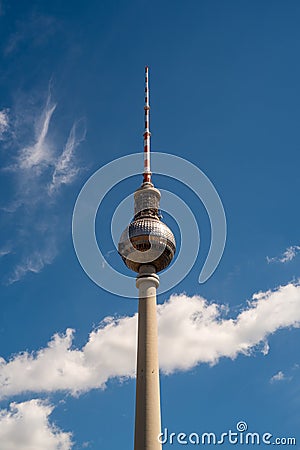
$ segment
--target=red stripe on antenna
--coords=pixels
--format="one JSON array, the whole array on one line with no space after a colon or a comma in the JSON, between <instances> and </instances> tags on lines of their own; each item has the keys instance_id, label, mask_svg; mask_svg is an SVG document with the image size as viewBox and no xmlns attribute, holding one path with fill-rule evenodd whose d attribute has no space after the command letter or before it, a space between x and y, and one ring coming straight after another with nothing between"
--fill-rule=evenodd
<instances>
[{"instance_id":1,"label":"red stripe on antenna","mask_svg":"<svg viewBox=\"0 0 300 450\"><path fill-rule=\"evenodd\" d=\"M145 104L144 108L145 120L145 128L143 136L144 138L144 163L143 182L151 182L150 158L150 138L151 134L149 128L150 108L149 103L149 86L148 82L149 76L149 69L147 65L145 68Z\"/></svg>"}]
</instances>

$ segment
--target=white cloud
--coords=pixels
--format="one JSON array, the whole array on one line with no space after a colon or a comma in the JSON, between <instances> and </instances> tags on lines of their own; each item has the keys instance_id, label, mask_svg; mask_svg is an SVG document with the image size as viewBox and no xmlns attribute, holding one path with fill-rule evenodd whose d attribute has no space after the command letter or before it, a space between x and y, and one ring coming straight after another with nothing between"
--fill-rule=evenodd
<instances>
[{"instance_id":1,"label":"white cloud","mask_svg":"<svg viewBox=\"0 0 300 450\"><path fill-rule=\"evenodd\" d=\"M0 111L0 140L2 140L3 139L6 132L8 131L9 127L9 123L8 110L6 109L4 109Z\"/></svg>"},{"instance_id":2,"label":"white cloud","mask_svg":"<svg viewBox=\"0 0 300 450\"><path fill-rule=\"evenodd\" d=\"M117 321L106 319L104 323L104 327L91 333L88 342L82 350L72 349L73 334L75 330L67 329L64 335L55 335L46 348L41 349L34 356L25 352L15 357L7 363L0 359L0 396L12 395L26 391L39 392L43 391L48 392L59 390L68 390L74 394L94 388L104 387L107 380L111 377L117 377L134 376L135 348L135 336L136 316Z\"/></svg>"},{"instance_id":3,"label":"white cloud","mask_svg":"<svg viewBox=\"0 0 300 450\"><path fill-rule=\"evenodd\" d=\"M163 371L169 373L177 369L186 370L201 362L216 364L221 357L235 358L240 354L250 355L259 344L263 344L262 353L266 354L268 348L267 337L279 329L286 327L300 327L300 285L291 283L276 290L254 294L248 308L239 313L236 319L224 319L221 315L221 307L216 304L207 304L205 300L198 297L172 296L169 304L162 305L160 324L163 333L160 351ZM164 308L169 309L168 314L162 314ZM175 345L171 345L173 338Z\"/></svg>"},{"instance_id":4,"label":"white cloud","mask_svg":"<svg viewBox=\"0 0 300 450\"><path fill-rule=\"evenodd\" d=\"M8 409L4 409L0 410L0 446L1 450L71 450L72 446L71 433L63 432L54 425L49 422L49 417L53 409L53 407L47 403L38 399L34 399L23 403L11 403Z\"/></svg>"},{"instance_id":5,"label":"white cloud","mask_svg":"<svg viewBox=\"0 0 300 450\"><path fill-rule=\"evenodd\" d=\"M273 262L277 262L284 263L292 261L300 251L300 246L296 245L295 245L287 248L283 254L279 257L271 257L273 258L267 257L267 259L268 263Z\"/></svg>"},{"instance_id":6,"label":"white cloud","mask_svg":"<svg viewBox=\"0 0 300 450\"><path fill-rule=\"evenodd\" d=\"M201 363L216 364L222 356L234 359L240 354L250 355L259 348L265 355L267 351L267 338L279 329L287 327L300 327L300 285L291 283L276 290L253 295L252 300L244 310L234 319L223 318L223 307L215 303L209 303L201 296L172 295L168 301L158 307L159 341L160 365L162 371L169 374L177 370L188 370ZM52 392L65 389L75 395L94 388L104 388L107 381L111 378L133 377L135 370L136 334L137 315L118 319L107 317L99 328L90 333L88 341L82 349L72 348L74 330L68 329L64 335L56 334L46 347L33 354L23 353L13 356L10 361L0 360L0 395L4 397L28 391L35 392Z\"/></svg>"},{"instance_id":7,"label":"white cloud","mask_svg":"<svg viewBox=\"0 0 300 450\"><path fill-rule=\"evenodd\" d=\"M283 372L281 371L279 371L279 372L272 376L270 380L271 383L278 381L282 381L287 379L287 378Z\"/></svg>"}]
</instances>

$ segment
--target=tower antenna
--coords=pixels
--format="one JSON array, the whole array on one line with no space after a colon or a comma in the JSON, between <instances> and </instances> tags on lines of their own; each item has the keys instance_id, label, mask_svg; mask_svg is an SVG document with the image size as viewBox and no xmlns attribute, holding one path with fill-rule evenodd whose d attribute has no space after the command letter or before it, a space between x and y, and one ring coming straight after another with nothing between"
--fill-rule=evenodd
<instances>
[{"instance_id":1,"label":"tower antenna","mask_svg":"<svg viewBox=\"0 0 300 450\"><path fill-rule=\"evenodd\" d=\"M145 104L144 108L145 122L145 129L143 134L144 140L144 166L143 181L151 183L150 157L150 137L151 135L149 127L150 110L149 99L149 68L147 65L145 68Z\"/></svg>"}]
</instances>

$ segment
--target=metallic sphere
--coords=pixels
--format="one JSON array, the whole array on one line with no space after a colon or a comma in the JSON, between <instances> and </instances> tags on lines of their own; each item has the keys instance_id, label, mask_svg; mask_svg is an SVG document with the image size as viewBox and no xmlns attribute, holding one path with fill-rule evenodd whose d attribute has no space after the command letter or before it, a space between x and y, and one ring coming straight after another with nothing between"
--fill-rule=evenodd
<instances>
[{"instance_id":1,"label":"metallic sphere","mask_svg":"<svg viewBox=\"0 0 300 450\"><path fill-rule=\"evenodd\" d=\"M151 218L149 213L144 216L135 218L124 231L121 235L118 250L123 260L129 269L138 272L141 265L148 264L155 266L156 272L160 272L170 264L174 256L176 249L176 245L174 236L170 229L154 214Z\"/></svg>"}]
</instances>

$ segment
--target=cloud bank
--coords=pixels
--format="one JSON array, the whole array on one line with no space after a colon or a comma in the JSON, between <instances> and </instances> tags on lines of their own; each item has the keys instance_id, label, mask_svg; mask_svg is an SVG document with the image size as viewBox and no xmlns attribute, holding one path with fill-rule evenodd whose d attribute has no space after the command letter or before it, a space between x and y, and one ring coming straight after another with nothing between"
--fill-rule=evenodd
<instances>
[{"instance_id":1,"label":"cloud bank","mask_svg":"<svg viewBox=\"0 0 300 450\"><path fill-rule=\"evenodd\" d=\"M69 450L72 448L71 433L63 432L54 425L49 422L49 416L54 408L46 402L36 399L28 401L21 403L11 403L8 409L4 409L0 410L0 448L4 450Z\"/></svg>"},{"instance_id":2,"label":"cloud bank","mask_svg":"<svg viewBox=\"0 0 300 450\"><path fill-rule=\"evenodd\" d=\"M209 302L200 296L172 295L168 301L158 307L159 346L160 366L163 373L170 374L178 370L186 371L202 363L214 365L223 357L234 359L241 354L249 356L258 350L266 354L268 350L267 338L281 328L298 328L300 324L300 284L290 283L273 291L255 293L246 307L234 319L224 316L225 307ZM45 348L31 354L26 352L15 355L8 361L0 359L0 397L5 397L26 392L44 392L67 391L74 395L96 388L105 388L107 381L112 378L135 377L135 367L137 315L116 319L109 316L103 320L99 328L90 333L87 343L80 349L72 347L74 330L68 328L63 335L56 334Z\"/></svg>"}]
</instances>

